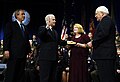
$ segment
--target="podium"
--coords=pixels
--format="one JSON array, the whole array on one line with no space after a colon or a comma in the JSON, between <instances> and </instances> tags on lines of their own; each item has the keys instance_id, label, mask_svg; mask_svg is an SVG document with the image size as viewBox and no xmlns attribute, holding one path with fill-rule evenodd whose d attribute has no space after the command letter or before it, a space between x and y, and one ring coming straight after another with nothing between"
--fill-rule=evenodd
<instances>
[{"instance_id":1,"label":"podium","mask_svg":"<svg viewBox=\"0 0 120 82\"><path fill-rule=\"evenodd\" d=\"M6 64L0 64L0 74L3 74L4 70L7 68Z\"/></svg>"},{"instance_id":2,"label":"podium","mask_svg":"<svg viewBox=\"0 0 120 82\"><path fill-rule=\"evenodd\" d=\"M7 68L7 65L5 64L0 64L0 82L4 80L5 69Z\"/></svg>"}]
</instances>

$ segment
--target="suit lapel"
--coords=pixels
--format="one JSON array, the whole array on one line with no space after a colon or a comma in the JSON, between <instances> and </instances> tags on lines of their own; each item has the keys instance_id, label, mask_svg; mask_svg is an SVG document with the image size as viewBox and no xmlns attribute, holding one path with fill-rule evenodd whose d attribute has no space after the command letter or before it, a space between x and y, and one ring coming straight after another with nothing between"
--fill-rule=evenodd
<instances>
[{"instance_id":1,"label":"suit lapel","mask_svg":"<svg viewBox=\"0 0 120 82\"><path fill-rule=\"evenodd\" d=\"M19 31L23 37L26 36L26 28L24 25L24 31L25 29L24 33L25 35L23 36L20 25L17 23L17 21L15 21L16 23L16 27L20 30Z\"/></svg>"},{"instance_id":2,"label":"suit lapel","mask_svg":"<svg viewBox=\"0 0 120 82\"><path fill-rule=\"evenodd\" d=\"M57 41L58 36L56 31L54 30L53 29L54 33L54 36Z\"/></svg>"},{"instance_id":3,"label":"suit lapel","mask_svg":"<svg viewBox=\"0 0 120 82\"><path fill-rule=\"evenodd\" d=\"M56 40L56 35L55 30L52 30L52 32L49 28L48 32L50 36L51 36L53 40Z\"/></svg>"}]
</instances>

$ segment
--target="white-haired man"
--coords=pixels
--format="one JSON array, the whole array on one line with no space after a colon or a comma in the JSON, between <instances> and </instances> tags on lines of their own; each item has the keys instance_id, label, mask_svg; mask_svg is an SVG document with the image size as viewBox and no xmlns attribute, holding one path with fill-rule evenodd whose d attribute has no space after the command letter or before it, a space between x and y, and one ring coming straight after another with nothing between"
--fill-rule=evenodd
<instances>
[{"instance_id":1,"label":"white-haired man","mask_svg":"<svg viewBox=\"0 0 120 82\"><path fill-rule=\"evenodd\" d=\"M99 23L97 27L93 38L93 42L91 44L89 41L88 45L91 46L92 44L93 48L93 58L96 62L97 67L98 69L98 73L100 78L100 82L115 82L115 60L117 52L116 49L115 40L115 36L116 30L115 25L110 16L108 15L109 13L108 9L104 6L101 6L97 8L95 12L95 16L97 20L98 22L99 20Z\"/></svg>"},{"instance_id":2,"label":"white-haired man","mask_svg":"<svg viewBox=\"0 0 120 82\"><path fill-rule=\"evenodd\" d=\"M40 72L40 82L54 82L56 81L55 77L57 64L57 57L58 59L57 55L58 56L57 52L58 46L57 41L58 43L58 36L57 32L52 28L54 27L56 22L55 17L53 14L48 14L48 16L47 14L45 18L46 24L46 26L41 26L38 31L38 36L40 39L41 43L39 51L39 56Z\"/></svg>"}]
</instances>

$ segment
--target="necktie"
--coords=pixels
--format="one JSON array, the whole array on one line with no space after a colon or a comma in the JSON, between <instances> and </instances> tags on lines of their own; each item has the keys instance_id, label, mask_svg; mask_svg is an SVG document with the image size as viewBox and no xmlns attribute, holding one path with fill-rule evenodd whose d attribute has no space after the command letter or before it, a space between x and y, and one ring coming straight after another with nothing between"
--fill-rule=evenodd
<instances>
[{"instance_id":1,"label":"necktie","mask_svg":"<svg viewBox=\"0 0 120 82\"><path fill-rule=\"evenodd\" d=\"M55 39L55 33L53 29L50 29L52 35Z\"/></svg>"},{"instance_id":2,"label":"necktie","mask_svg":"<svg viewBox=\"0 0 120 82\"><path fill-rule=\"evenodd\" d=\"M24 28L23 24L20 24L21 28L20 26L23 36L24 36Z\"/></svg>"}]
</instances>

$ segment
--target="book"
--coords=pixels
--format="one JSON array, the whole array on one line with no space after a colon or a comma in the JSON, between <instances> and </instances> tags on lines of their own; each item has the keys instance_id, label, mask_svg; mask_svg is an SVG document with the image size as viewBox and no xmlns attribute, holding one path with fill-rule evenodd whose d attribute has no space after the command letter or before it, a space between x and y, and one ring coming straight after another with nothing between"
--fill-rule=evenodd
<instances>
[{"instance_id":1,"label":"book","mask_svg":"<svg viewBox=\"0 0 120 82\"><path fill-rule=\"evenodd\" d=\"M72 41L67 41L67 44L76 44L76 42Z\"/></svg>"}]
</instances>

